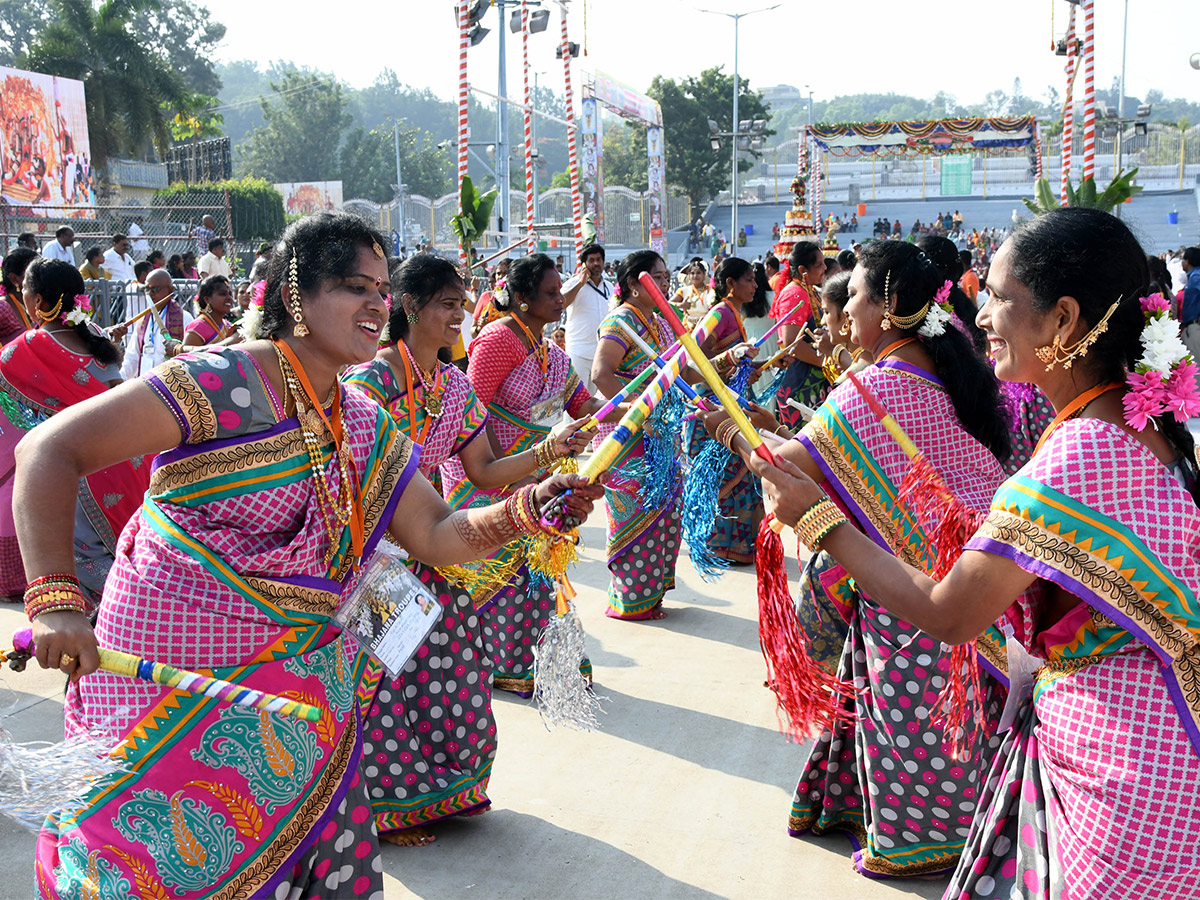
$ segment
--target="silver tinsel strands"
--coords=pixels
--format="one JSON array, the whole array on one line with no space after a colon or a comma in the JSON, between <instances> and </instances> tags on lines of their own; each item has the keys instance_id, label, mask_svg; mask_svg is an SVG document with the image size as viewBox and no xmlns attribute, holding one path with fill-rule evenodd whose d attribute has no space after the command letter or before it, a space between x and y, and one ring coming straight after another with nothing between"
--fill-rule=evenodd
<instances>
[{"instance_id":1,"label":"silver tinsel strands","mask_svg":"<svg viewBox=\"0 0 1200 900\"><path fill-rule=\"evenodd\" d=\"M0 727L0 812L29 828L39 829L48 817L55 814L60 822L73 816L81 807L81 800L98 781L123 771L116 759L108 753L114 743L111 736L101 733L76 735L57 743L41 742L22 744L15 742L7 731Z\"/></svg>"},{"instance_id":2,"label":"silver tinsel strands","mask_svg":"<svg viewBox=\"0 0 1200 900\"><path fill-rule=\"evenodd\" d=\"M582 625L573 603L567 600L567 613L552 618L540 636L535 651L535 683L534 698L544 725L550 731L557 725L587 731L599 730L599 724L596 713L601 710L600 701L591 690L589 682L580 671L580 665L586 655L586 640Z\"/></svg>"}]
</instances>

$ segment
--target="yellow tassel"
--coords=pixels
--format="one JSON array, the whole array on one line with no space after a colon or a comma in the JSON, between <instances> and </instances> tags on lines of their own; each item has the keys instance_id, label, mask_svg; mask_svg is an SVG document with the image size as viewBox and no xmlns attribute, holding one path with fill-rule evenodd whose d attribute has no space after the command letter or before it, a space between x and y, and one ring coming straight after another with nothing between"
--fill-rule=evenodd
<instances>
[{"instance_id":1,"label":"yellow tassel","mask_svg":"<svg viewBox=\"0 0 1200 900\"><path fill-rule=\"evenodd\" d=\"M485 596L494 593L511 581L523 558L524 553L514 552L505 554L501 557L484 560L470 567L456 565L437 568L438 574L465 590L473 596Z\"/></svg>"}]
</instances>

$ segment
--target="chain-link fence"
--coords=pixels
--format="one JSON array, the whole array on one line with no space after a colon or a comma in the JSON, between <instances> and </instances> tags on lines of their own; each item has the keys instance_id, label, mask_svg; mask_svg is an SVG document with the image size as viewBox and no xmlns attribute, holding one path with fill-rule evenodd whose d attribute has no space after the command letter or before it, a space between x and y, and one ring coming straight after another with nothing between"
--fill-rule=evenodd
<instances>
[{"instance_id":1,"label":"chain-link fence","mask_svg":"<svg viewBox=\"0 0 1200 900\"><path fill-rule=\"evenodd\" d=\"M233 236L228 198L224 191L215 190L193 195L188 205L146 204L97 205L91 206L41 205L30 207L0 202L0 241L6 254L22 233L33 233L42 247L54 240L55 231L67 224L76 232L74 248L77 264L82 264L87 250L95 245L107 251L115 233L122 233L131 236L130 254L136 260L144 259L153 250L161 250L168 259L172 254L195 250L197 257L208 251L206 246L200 248L196 238L196 230L206 215L211 215L216 223L213 229L216 236L228 239Z\"/></svg>"},{"instance_id":2,"label":"chain-link fence","mask_svg":"<svg viewBox=\"0 0 1200 900\"><path fill-rule=\"evenodd\" d=\"M434 200L417 194L405 196L403 202L403 232L399 205L396 200L381 204L362 199L353 199L343 202L343 209L360 215L376 224L409 249L423 243L432 243L439 252L451 254L457 251L457 240L451 227L451 219L458 211L458 196L452 192ZM620 246L646 245L649 240L649 220L647 214L650 196L622 186L606 186L604 190L605 225L605 242ZM572 231L571 191L567 188L553 188L541 192L537 201L535 219L540 237L570 238ZM685 226L692 218L689 198L677 188L670 188L665 226L666 230ZM516 239L525 219L526 195L514 189L510 194L511 238ZM493 233L488 240L489 246L502 238Z\"/></svg>"}]
</instances>

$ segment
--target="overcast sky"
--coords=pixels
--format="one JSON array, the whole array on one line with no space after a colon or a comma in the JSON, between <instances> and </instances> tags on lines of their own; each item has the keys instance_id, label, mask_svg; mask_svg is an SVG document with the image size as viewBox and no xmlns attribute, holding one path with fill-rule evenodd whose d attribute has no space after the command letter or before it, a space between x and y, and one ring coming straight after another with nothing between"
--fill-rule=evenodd
<instances>
[{"instance_id":1,"label":"overcast sky","mask_svg":"<svg viewBox=\"0 0 1200 900\"><path fill-rule=\"evenodd\" d=\"M959 4L884 0L815 4L785 0L780 7L741 20L739 71L757 87L779 84L810 85L817 100L848 93L893 91L927 98L944 89L963 103L979 102L993 88L1010 89L1014 77L1021 77L1025 93L1040 97L1048 84L1064 90L1063 59L1051 53L1051 4L1043 0L970 0ZM383 67L394 69L402 81L452 99L457 89L457 43L452 0L401 0L301 12L306 7L230 0L202 0L229 30L219 54L224 60L284 58L330 71L357 88L369 84ZM643 91L655 74L679 78L717 64L733 70L733 24L729 18L698 12L702 8L745 13L771 4L771 0L700 0L587 0L586 11L587 57L576 62L586 69L599 69ZM1168 96L1200 100L1200 73L1189 66L1189 56L1200 51L1196 0L1134 0L1129 9L1127 95L1142 97L1149 88L1159 88ZM1121 70L1122 0L1096 0L1097 85L1107 87ZM493 31L470 55L470 78L486 90L496 91L497 10L491 9L483 23ZM553 55L559 34L557 4L552 4L551 29L531 39L531 64L561 92L562 65ZM508 50L510 93L518 99L521 88L520 42L510 35ZM585 3L572 0L569 20L570 40L584 43ZM1056 32L1064 33L1069 7L1065 0L1053 0ZM789 31L805 36L790 42Z\"/></svg>"}]
</instances>

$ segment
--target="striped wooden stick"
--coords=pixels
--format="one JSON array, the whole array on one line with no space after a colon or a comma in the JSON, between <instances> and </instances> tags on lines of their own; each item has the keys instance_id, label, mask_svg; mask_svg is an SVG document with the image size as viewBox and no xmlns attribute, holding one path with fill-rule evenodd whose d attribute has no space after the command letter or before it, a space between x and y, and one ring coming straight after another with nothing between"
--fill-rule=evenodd
<instances>
[{"instance_id":1,"label":"striped wooden stick","mask_svg":"<svg viewBox=\"0 0 1200 900\"><path fill-rule=\"evenodd\" d=\"M675 313L648 272L639 274L639 282L650 294L660 312L671 325L689 356L724 409L734 421L756 455L771 464L775 464L774 457L739 405L735 396L721 379L691 333L685 330ZM706 320L719 316L719 312L711 311Z\"/></svg>"},{"instance_id":2,"label":"striped wooden stick","mask_svg":"<svg viewBox=\"0 0 1200 900\"><path fill-rule=\"evenodd\" d=\"M98 648L101 669L108 672L181 690L241 706L287 715L314 722L320 721L322 714L321 708L284 697L248 688L224 680L206 676L107 648ZM16 651L33 656L36 652L31 628L23 628L14 635L14 647Z\"/></svg>"}]
</instances>

